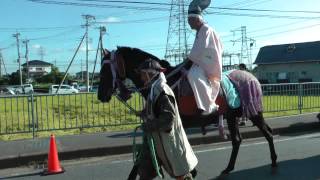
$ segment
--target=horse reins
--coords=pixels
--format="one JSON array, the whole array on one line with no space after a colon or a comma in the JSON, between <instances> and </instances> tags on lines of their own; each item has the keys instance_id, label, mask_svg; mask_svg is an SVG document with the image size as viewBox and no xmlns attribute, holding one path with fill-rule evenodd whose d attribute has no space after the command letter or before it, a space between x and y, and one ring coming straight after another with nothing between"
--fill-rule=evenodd
<instances>
[{"instance_id":1,"label":"horse reins","mask_svg":"<svg viewBox=\"0 0 320 180\"><path fill-rule=\"evenodd\" d=\"M106 59L102 61L101 65L103 66L105 64L109 64L111 69L112 75L113 76L112 81L113 81L112 86L113 90L116 86L116 84L117 84L119 88L121 83L122 83L120 79L125 79L126 73L125 65L122 57L121 54L117 53L118 52L114 50L110 52L110 59ZM185 63L181 63L177 68L172 71L167 75L166 76L167 79L171 77L177 73L180 72L183 67ZM133 92L137 92L140 93L141 91L146 89L149 88L150 85L146 86L148 87L136 88L128 88L124 85L122 85L128 89L134 89L129 91ZM136 112L127 102L117 95L116 96L117 98L130 109L131 112L136 113ZM173 89L178 85L181 80L181 78L180 77L178 81L176 81L173 85L169 86ZM119 74L119 79L118 77Z\"/></svg>"}]
</instances>

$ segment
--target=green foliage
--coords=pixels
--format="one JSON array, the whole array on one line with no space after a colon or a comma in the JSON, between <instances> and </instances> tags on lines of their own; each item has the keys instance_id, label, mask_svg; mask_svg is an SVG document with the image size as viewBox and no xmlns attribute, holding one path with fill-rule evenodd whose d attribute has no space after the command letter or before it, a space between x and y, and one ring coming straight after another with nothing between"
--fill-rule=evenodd
<instances>
[{"instance_id":1,"label":"green foliage","mask_svg":"<svg viewBox=\"0 0 320 180\"><path fill-rule=\"evenodd\" d=\"M37 78L34 80L38 83L45 83L60 84L64 76L64 73L60 72L58 68L54 66L52 66L51 72L48 74ZM67 80L65 81L71 80L70 74L69 76L68 74L65 80Z\"/></svg>"},{"instance_id":2,"label":"green foliage","mask_svg":"<svg viewBox=\"0 0 320 180\"><path fill-rule=\"evenodd\" d=\"M102 103L97 100L97 95L94 93L82 93L84 94L61 95L40 95L34 96L34 104L32 105L31 101L30 96L24 96L0 98L0 134L15 134L19 137L22 132L28 133L32 133L33 123L38 135L48 131L62 130L58 132L68 133L69 131L74 132L79 132L72 129L80 129L81 132L100 132L106 130L118 130L127 128L140 123L140 119L133 114L131 114L125 106L115 98L109 103ZM128 103L129 103L138 110L142 109L141 98L138 94L134 96ZM34 109L32 118L32 107L33 105Z\"/></svg>"},{"instance_id":3,"label":"green foliage","mask_svg":"<svg viewBox=\"0 0 320 180\"><path fill-rule=\"evenodd\" d=\"M9 76L5 75L7 76L4 76L0 77L0 85L8 85L9 83Z\"/></svg>"},{"instance_id":4,"label":"green foliage","mask_svg":"<svg viewBox=\"0 0 320 180\"><path fill-rule=\"evenodd\" d=\"M20 84L20 76L19 71L15 72L14 72L10 75L8 75L7 83L5 84L14 85ZM22 82L25 83L26 78L26 74L22 71Z\"/></svg>"}]
</instances>

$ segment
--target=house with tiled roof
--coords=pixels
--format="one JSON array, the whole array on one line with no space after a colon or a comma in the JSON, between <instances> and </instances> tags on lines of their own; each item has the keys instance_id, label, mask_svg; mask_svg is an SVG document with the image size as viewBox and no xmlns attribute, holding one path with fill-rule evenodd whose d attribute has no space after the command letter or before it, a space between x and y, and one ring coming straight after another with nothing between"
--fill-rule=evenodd
<instances>
[{"instance_id":1,"label":"house with tiled roof","mask_svg":"<svg viewBox=\"0 0 320 180\"><path fill-rule=\"evenodd\" d=\"M38 60L33 60L26 63L22 64L23 70L25 72L29 71L29 75L31 78L36 77L42 76L47 74L51 72L52 66L52 64L44 61Z\"/></svg>"},{"instance_id":2,"label":"house with tiled roof","mask_svg":"<svg viewBox=\"0 0 320 180\"><path fill-rule=\"evenodd\" d=\"M259 81L263 83L285 83L308 82L320 82L320 41L315 41L313 42L308 42L288 44L275 45L265 46L260 49L254 64L256 64L255 74Z\"/></svg>"}]
</instances>

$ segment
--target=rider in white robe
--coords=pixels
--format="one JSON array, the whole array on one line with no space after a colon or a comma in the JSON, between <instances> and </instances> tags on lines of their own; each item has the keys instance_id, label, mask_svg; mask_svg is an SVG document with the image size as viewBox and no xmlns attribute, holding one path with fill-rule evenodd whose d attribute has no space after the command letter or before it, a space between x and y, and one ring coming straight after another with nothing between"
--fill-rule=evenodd
<instances>
[{"instance_id":1,"label":"rider in white robe","mask_svg":"<svg viewBox=\"0 0 320 180\"><path fill-rule=\"evenodd\" d=\"M193 64L187 75L190 84L194 93L197 105L199 109L203 110L205 114L208 114L216 110L217 110L218 106L214 103L218 95L219 91L222 74L222 50L223 52L222 44L219 37L211 27L203 22L202 16L198 14L194 14L190 13L188 17L188 21L191 28L197 30L196 37L193 46L187 60L191 60Z\"/></svg>"}]
</instances>

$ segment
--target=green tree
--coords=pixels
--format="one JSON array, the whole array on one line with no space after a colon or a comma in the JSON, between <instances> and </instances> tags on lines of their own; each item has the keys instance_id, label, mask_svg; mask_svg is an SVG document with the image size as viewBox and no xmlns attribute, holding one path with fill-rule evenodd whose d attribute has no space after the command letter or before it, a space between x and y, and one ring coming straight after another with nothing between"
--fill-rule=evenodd
<instances>
[{"instance_id":1,"label":"green tree","mask_svg":"<svg viewBox=\"0 0 320 180\"><path fill-rule=\"evenodd\" d=\"M7 75L3 75L5 76L1 76L0 79L0 85L8 85L9 83L9 76Z\"/></svg>"},{"instance_id":2,"label":"green tree","mask_svg":"<svg viewBox=\"0 0 320 180\"><path fill-rule=\"evenodd\" d=\"M36 82L41 83L47 83L60 84L64 76L64 73L60 72L58 68L59 67L53 66L52 65L51 72L49 74L42 76L36 79ZM70 80L71 79L69 75L66 77L66 81Z\"/></svg>"},{"instance_id":3,"label":"green tree","mask_svg":"<svg viewBox=\"0 0 320 180\"><path fill-rule=\"evenodd\" d=\"M8 84L13 85L19 85L20 83L20 78L19 71L15 72L12 73L12 74L8 76ZM25 83L26 81L26 73L22 72L22 83Z\"/></svg>"}]
</instances>

